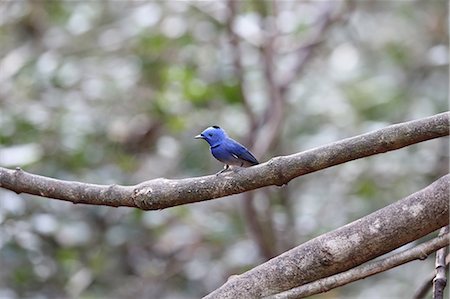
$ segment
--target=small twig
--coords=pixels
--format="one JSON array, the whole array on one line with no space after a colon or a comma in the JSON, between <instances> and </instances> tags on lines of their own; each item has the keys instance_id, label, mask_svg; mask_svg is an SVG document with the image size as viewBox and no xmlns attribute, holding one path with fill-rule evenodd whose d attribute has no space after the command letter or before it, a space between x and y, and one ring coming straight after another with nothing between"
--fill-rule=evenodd
<instances>
[{"instance_id":1,"label":"small twig","mask_svg":"<svg viewBox=\"0 0 450 299\"><path fill-rule=\"evenodd\" d=\"M301 286L268 298L277 299L285 299L302 298L316 294L322 293L347 284L393 268L414 260L423 260L430 254L441 248L448 246L449 242L449 235L441 235L432 240L419 245L415 247L393 255L384 259L377 261L331 276Z\"/></svg>"},{"instance_id":2,"label":"small twig","mask_svg":"<svg viewBox=\"0 0 450 299\"><path fill-rule=\"evenodd\" d=\"M255 130L257 125L257 119L249 101L248 97L245 92L244 81L244 70L242 66L242 60L240 48L240 41L238 35L234 32L233 27L236 18L237 10L236 6L239 2L232 0L228 0L227 4L229 11L226 21L225 25L229 36L232 47L232 55L234 70L234 74L238 82L239 95L243 103L244 109L249 118L250 124L250 131Z\"/></svg>"},{"instance_id":3,"label":"small twig","mask_svg":"<svg viewBox=\"0 0 450 299\"><path fill-rule=\"evenodd\" d=\"M427 277L427 278L417 290L412 298L415 299L424 299L429 291L432 289L433 285L433 280L435 276L435 271L432 271ZM448 271L450 262L450 254L448 254L445 260L446 266L446 271Z\"/></svg>"},{"instance_id":4,"label":"small twig","mask_svg":"<svg viewBox=\"0 0 450 299\"><path fill-rule=\"evenodd\" d=\"M321 43L328 29L331 28L331 25L338 21L342 19L345 11L336 11L335 7L339 6L339 2L337 2L332 4L328 4L318 18L318 25L313 31L307 42L303 46L299 47L298 52L299 56L296 62L292 67L291 71L287 72L285 77L280 86L280 90L282 94L286 93L289 87L298 77L299 73L303 72L307 63L309 62L315 50ZM353 5L351 1L348 4L348 10L352 9Z\"/></svg>"},{"instance_id":5,"label":"small twig","mask_svg":"<svg viewBox=\"0 0 450 299\"><path fill-rule=\"evenodd\" d=\"M254 144L254 151L256 155L261 155L270 150L277 140L283 122L284 108L286 100L284 95L281 92L280 85L276 77L275 64L276 66L275 55L275 43L279 35L277 26L274 22L269 29L267 28L266 38L260 50L260 54L263 62L263 73L265 80L265 85L267 89L268 99L268 103L260 123L259 132ZM276 1L272 1L272 5L273 17L276 19L277 10Z\"/></svg>"},{"instance_id":6,"label":"small twig","mask_svg":"<svg viewBox=\"0 0 450 299\"><path fill-rule=\"evenodd\" d=\"M446 272L446 267L445 258L447 254L447 246L437 251L435 264L436 274L435 278L433 280L433 299L443 299L444 289L447 283ZM440 236L444 236L448 239L449 226L445 226L447 227L442 228L439 234Z\"/></svg>"}]
</instances>

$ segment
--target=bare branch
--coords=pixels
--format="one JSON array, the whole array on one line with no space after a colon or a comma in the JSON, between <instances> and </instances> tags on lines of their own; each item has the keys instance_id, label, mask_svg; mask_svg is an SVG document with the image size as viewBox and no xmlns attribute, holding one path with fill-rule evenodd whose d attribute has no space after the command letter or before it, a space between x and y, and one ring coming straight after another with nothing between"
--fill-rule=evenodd
<instances>
[{"instance_id":1,"label":"bare branch","mask_svg":"<svg viewBox=\"0 0 450 299\"><path fill-rule=\"evenodd\" d=\"M274 299L302 298L316 294L322 293L347 284L373 275L378 273L383 272L411 261L418 260L423 260L429 255L439 249L449 245L449 234L445 235L442 235L434 239L419 245L415 247L393 255L384 259L356 268L312 282L279 294L270 297Z\"/></svg>"},{"instance_id":2,"label":"bare branch","mask_svg":"<svg viewBox=\"0 0 450 299\"><path fill-rule=\"evenodd\" d=\"M435 276L435 271L433 271L433 272L429 274L424 282L416 291L412 298L415 299L421 299L425 298L430 289L433 287L433 280ZM448 254L445 260L446 266L446 271L448 271L450 262L450 254Z\"/></svg>"},{"instance_id":3,"label":"bare branch","mask_svg":"<svg viewBox=\"0 0 450 299\"><path fill-rule=\"evenodd\" d=\"M244 194L243 203L242 201L243 206L244 220L245 220L250 233L258 247L260 255L264 258L264 261L268 260L273 257L277 255L276 251L275 240L271 239L273 235L267 233L267 228L263 226L262 219L259 214L253 203L254 197L254 193L250 192ZM271 221L270 216L268 220L266 221Z\"/></svg>"},{"instance_id":4,"label":"bare branch","mask_svg":"<svg viewBox=\"0 0 450 299\"><path fill-rule=\"evenodd\" d=\"M257 132L262 129L257 127L260 122L259 118L254 112L248 97L245 92L245 84L244 69L242 65L242 60L240 48L240 40L238 36L233 30L233 26L236 18L239 2L232 0L228 0L227 4L229 11L226 23L227 32L230 37L230 42L232 46L232 52L235 77L238 79L238 87L241 99L246 113L250 122L250 126L249 133L246 138L248 144L255 144L255 136L258 136ZM262 223L259 218L258 213L253 204L254 197L254 193L250 192L244 196L243 205L244 219L251 235L258 246L261 255L266 261L276 255L271 242L267 242L267 234L264 234L264 229ZM261 156L266 151L254 151L257 147L252 145L252 150L257 156Z\"/></svg>"},{"instance_id":5,"label":"bare branch","mask_svg":"<svg viewBox=\"0 0 450 299\"><path fill-rule=\"evenodd\" d=\"M235 32L234 33L233 26L236 18L237 12L237 6L239 2L232 0L228 0L227 4L229 11L226 21L226 28L230 39L233 62L234 70L234 74L237 78L239 90L239 94L244 106L245 111L249 118L250 124L250 131L254 130L257 125L257 117L253 111L252 106L245 92L244 81L244 70L242 64L242 59L241 55L239 38Z\"/></svg>"},{"instance_id":6,"label":"bare branch","mask_svg":"<svg viewBox=\"0 0 450 299\"><path fill-rule=\"evenodd\" d=\"M100 185L66 181L30 174L20 169L12 170L0 167L0 187L11 190L17 193L25 193L68 201L75 203L98 205L135 207L146 210L153 210L212 199L244 192L271 185L276 185L280 186L299 176L353 160L398 149L409 145L432 139L449 135L449 111L422 119L389 126L385 128L361 135L339 141L320 147L292 155L273 158L265 163L233 172L229 172L219 176L215 175L175 180L160 178L144 182L134 186Z\"/></svg>"},{"instance_id":7,"label":"bare branch","mask_svg":"<svg viewBox=\"0 0 450 299\"><path fill-rule=\"evenodd\" d=\"M447 283L446 272L446 267L445 258L447 254L447 247L440 249L436 254L436 259L435 263L436 275L433 281L433 299L443 299L444 293L444 289ZM448 238L449 227L447 226L442 228L439 235L444 235Z\"/></svg>"},{"instance_id":8,"label":"bare branch","mask_svg":"<svg viewBox=\"0 0 450 299\"><path fill-rule=\"evenodd\" d=\"M205 297L209 299L216 298L259 298L279 293L304 284L348 270L410 242L424 236L449 223L449 208L448 195L450 187L450 175L446 175L427 187L409 196L371 214L330 232L315 238L272 259L240 275L237 275L230 279L221 287Z\"/></svg>"},{"instance_id":9,"label":"bare branch","mask_svg":"<svg viewBox=\"0 0 450 299\"><path fill-rule=\"evenodd\" d=\"M274 23L262 48L260 49L263 62L263 71L267 88L267 92L270 100L266 108L257 139L256 139L253 150L256 155L259 156L268 151L276 140L282 124L284 112L284 107L285 99L274 76L275 72L274 51L274 45L277 35L277 29ZM276 5L274 1L272 5Z\"/></svg>"},{"instance_id":10,"label":"bare branch","mask_svg":"<svg viewBox=\"0 0 450 299\"><path fill-rule=\"evenodd\" d=\"M304 71L305 67L310 60L315 50L322 42L326 33L331 27L335 23L343 19L348 10L353 9L353 4L350 0L344 10L339 10L337 7L343 3L335 2L330 2L325 8L318 18L318 24L309 38L307 42L304 42L297 51L299 56L295 64L293 65L292 70L286 73L285 77L280 85L280 90L283 95L298 77L300 73Z\"/></svg>"}]
</instances>

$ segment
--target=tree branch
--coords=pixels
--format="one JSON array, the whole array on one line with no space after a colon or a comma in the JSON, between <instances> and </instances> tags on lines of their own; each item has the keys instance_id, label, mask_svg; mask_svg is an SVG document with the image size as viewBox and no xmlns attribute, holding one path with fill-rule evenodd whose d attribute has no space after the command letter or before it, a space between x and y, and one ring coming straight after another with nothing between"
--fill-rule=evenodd
<instances>
[{"instance_id":1,"label":"tree branch","mask_svg":"<svg viewBox=\"0 0 450 299\"><path fill-rule=\"evenodd\" d=\"M250 123L250 127L246 138L247 140L246 144L254 144L254 138L257 134L259 120L258 115L254 113L253 109L245 90L244 69L242 65L242 60L240 48L240 41L238 35L233 31L233 27L238 11L238 2L234 0L228 0L227 4L229 11L226 21L227 32L230 38L231 49L232 53L234 69L234 74L237 79L239 94L245 111ZM269 243L265 240L264 236L265 236L261 221L259 221L258 213L253 204L254 194L253 192L247 192L242 202L244 215L243 218L247 225L246 225L249 230L250 234L259 248L260 254L266 261L276 255ZM261 156L260 153L255 152L256 156ZM256 147L252 146L252 150Z\"/></svg>"},{"instance_id":2,"label":"tree branch","mask_svg":"<svg viewBox=\"0 0 450 299\"><path fill-rule=\"evenodd\" d=\"M448 199L450 175L446 175L427 187L409 196L371 214L335 230L315 238L271 260L229 280L221 287L205 297L209 299L216 298L259 298L279 293L304 284L348 270L412 241L424 236L449 223L449 204Z\"/></svg>"},{"instance_id":3,"label":"tree branch","mask_svg":"<svg viewBox=\"0 0 450 299\"><path fill-rule=\"evenodd\" d=\"M250 131L255 130L257 125L257 117L252 108L252 106L245 92L244 84L245 80L244 75L244 70L242 65L242 61L239 38L237 34L233 31L233 25L235 21L237 13L237 6L239 2L232 0L228 0L227 5L229 10L225 24L230 40L231 47L234 70L234 74L237 78L239 95L242 101L244 109L246 113L249 118L250 124Z\"/></svg>"},{"instance_id":4,"label":"tree branch","mask_svg":"<svg viewBox=\"0 0 450 299\"><path fill-rule=\"evenodd\" d=\"M317 27L312 29L313 31L307 42L302 45L297 51L299 55L297 60L290 71L285 73L285 77L282 81L279 87L282 94L285 94L294 81L298 78L299 74L304 70L306 65L310 60L314 52L322 42L326 33L332 26L336 22L340 21L347 12L347 10L352 10L354 4L350 1L346 3L346 7L342 10L335 9L341 4L338 2L329 2L333 4L328 4L317 19Z\"/></svg>"},{"instance_id":5,"label":"tree branch","mask_svg":"<svg viewBox=\"0 0 450 299\"><path fill-rule=\"evenodd\" d=\"M160 178L151 180L132 186L108 185L98 185L69 181L65 181L27 173L20 169L12 170L0 167L0 187L19 193L25 193L77 203L97 205L136 207L145 210L155 210L232 195L267 186L274 185L280 186L299 176L353 160L398 149L409 145L432 139L449 135L449 111L434 116L390 126L379 130L339 141L317 148L287 156L276 157L262 164L217 176L213 175L200 177L175 180Z\"/></svg>"},{"instance_id":6,"label":"tree branch","mask_svg":"<svg viewBox=\"0 0 450 299\"><path fill-rule=\"evenodd\" d=\"M435 271L433 271L433 272L429 274L424 282L416 291L412 298L415 299L421 299L425 298L430 289L433 287L433 280L435 276ZM448 271L450 262L450 254L448 254L445 260L446 267L446 271Z\"/></svg>"},{"instance_id":7,"label":"tree branch","mask_svg":"<svg viewBox=\"0 0 450 299\"><path fill-rule=\"evenodd\" d=\"M418 259L423 260L429 255L439 249L449 245L449 234L438 237L415 247L393 255L384 259L356 268L312 282L279 294L270 297L274 299L302 298L316 294L322 293L347 284L393 268Z\"/></svg>"},{"instance_id":8,"label":"tree branch","mask_svg":"<svg viewBox=\"0 0 450 299\"><path fill-rule=\"evenodd\" d=\"M435 263L436 275L433 281L433 299L443 299L444 293L444 289L447 283L446 272L446 264L445 260L447 253L447 247L440 249L436 254L436 259ZM447 226L442 228L439 235L444 235L448 237L449 227Z\"/></svg>"}]
</instances>

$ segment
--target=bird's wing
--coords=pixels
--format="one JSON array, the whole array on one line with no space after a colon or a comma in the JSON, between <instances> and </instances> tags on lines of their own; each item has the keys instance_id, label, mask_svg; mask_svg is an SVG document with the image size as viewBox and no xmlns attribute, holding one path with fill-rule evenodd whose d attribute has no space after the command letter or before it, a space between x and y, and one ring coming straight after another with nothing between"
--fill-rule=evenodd
<instances>
[{"instance_id":1,"label":"bird's wing","mask_svg":"<svg viewBox=\"0 0 450 299\"><path fill-rule=\"evenodd\" d=\"M260 164L257 160L249 150L239 143L235 141L230 138L229 137L226 143L227 144L227 148L231 154L237 158L248 162L253 165Z\"/></svg>"}]
</instances>

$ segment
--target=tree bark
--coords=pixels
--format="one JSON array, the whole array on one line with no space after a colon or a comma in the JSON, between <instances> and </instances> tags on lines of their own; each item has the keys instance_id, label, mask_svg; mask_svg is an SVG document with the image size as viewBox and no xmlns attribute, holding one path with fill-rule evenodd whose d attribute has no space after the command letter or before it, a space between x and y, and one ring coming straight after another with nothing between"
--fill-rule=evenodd
<instances>
[{"instance_id":1,"label":"tree bark","mask_svg":"<svg viewBox=\"0 0 450 299\"><path fill-rule=\"evenodd\" d=\"M433 299L443 299L444 295L444 289L447 283L446 270L446 261L445 261L447 254L447 247L440 249L436 254L435 267L436 271L436 275L433 281ZM449 227L447 226L442 228L439 235L444 235L448 237Z\"/></svg>"},{"instance_id":2,"label":"tree bark","mask_svg":"<svg viewBox=\"0 0 450 299\"><path fill-rule=\"evenodd\" d=\"M390 126L376 131L346 139L293 155L276 157L262 164L217 176L213 175L201 177L175 180L160 178L144 182L134 186L107 185L99 185L59 180L27 173L19 168L12 170L0 167L0 187L11 190L17 193L25 193L77 203L97 205L136 207L145 210L155 210L222 197L272 185L282 185L299 176L357 159L394 150L413 144L432 139L449 135L449 111L434 116Z\"/></svg>"},{"instance_id":3,"label":"tree bark","mask_svg":"<svg viewBox=\"0 0 450 299\"><path fill-rule=\"evenodd\" d=\"M271 260L229 280L221 287L205 297L209 299L214 298L259 298L279 293L304 284L350 269L412 241L422 237L448 224L449 220L449 204L448 200L450 175L446 175L427 187L409 196L371 214L342 227L311 240Z\"/></svg>"},{"instance_id":4,"label":"tree bark","mask_svg":"<svg viewBox=\"0 0 450 299\"><path fill-rule=\"evenodd\" d=\"M368 263L358 267L321 279L315 281L290 290L275 295L270 299L291 299L304 298L316 294L322 293L347 284L388 270L401 265L418 259L423 260L427 258L432 253L449 245L449 234L445 235L441 235L431 240L414 247L392 255L386 258Z\"/></svg>"}]
</instances>

